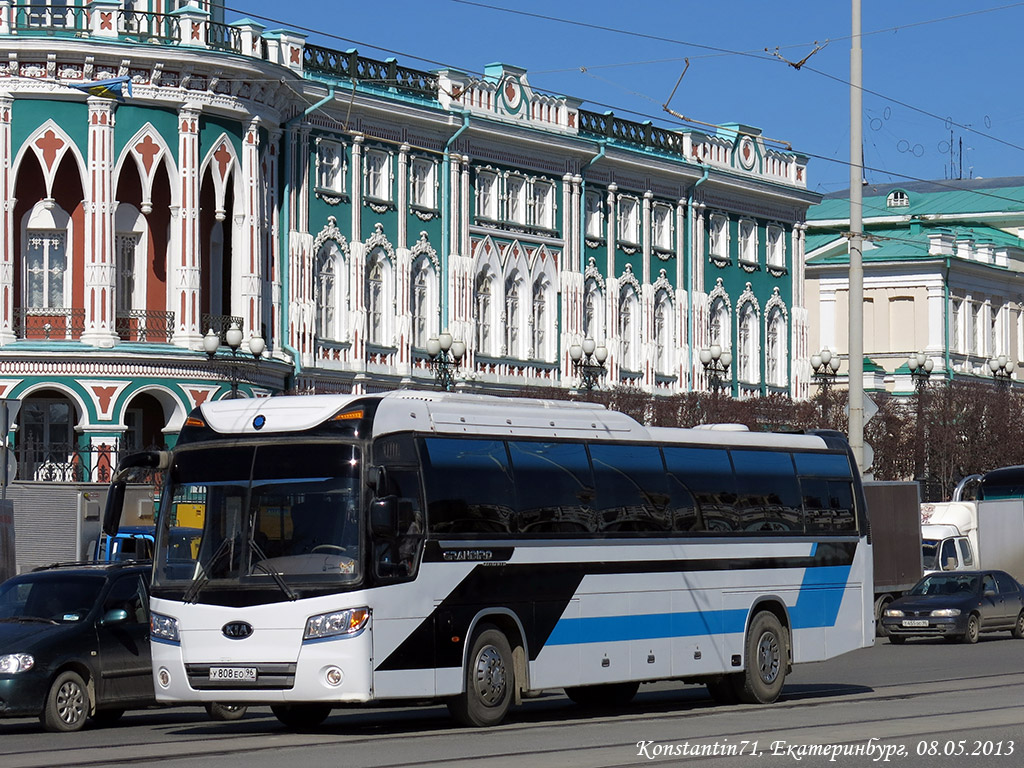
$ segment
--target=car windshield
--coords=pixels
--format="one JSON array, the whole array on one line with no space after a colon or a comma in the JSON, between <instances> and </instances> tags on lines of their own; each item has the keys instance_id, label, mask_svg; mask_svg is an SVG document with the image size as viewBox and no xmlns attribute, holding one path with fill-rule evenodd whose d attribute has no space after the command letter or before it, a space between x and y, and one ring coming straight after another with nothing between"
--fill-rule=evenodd
<instances>
[{"instance_id":1,"label":"car windshield","mask_svg":"<svg viewBox=\"0 0 1024 768\"><path fill-rule=\"evenodd\" d=\"M94 606L104 583L104 577L93 575L28 575L12 578L0 585L0 620L42 620L60 623L71 623L83 620Z\"/></svg>"},{"instance_id":2,"label":"car windshield","mask_svg":"<svg viewBox=\"0 0 1024 768\"><path fill-rule=\"evenodd\" d=\"M359 450L353 445L310 443L249 446L209 446L177 453L161 504L154 587L185 587L187 599L196 599L205 588L271 587L293 597L291 589L353 583L360 579ZM182 535L182 524L199 529L188 536Z\"/></svg>"},{"instance_id":3,"label":"car windshield","mask_svg":"<svg viewBox=\"0 0 1024 768\"><path fill-rule=\"evenodd\" d=\"M934 574L921 581L908 593L915 596L954 595L968 593L973 594L978 590L979 576L975 575Z\"/></svg>"}]
</instances>

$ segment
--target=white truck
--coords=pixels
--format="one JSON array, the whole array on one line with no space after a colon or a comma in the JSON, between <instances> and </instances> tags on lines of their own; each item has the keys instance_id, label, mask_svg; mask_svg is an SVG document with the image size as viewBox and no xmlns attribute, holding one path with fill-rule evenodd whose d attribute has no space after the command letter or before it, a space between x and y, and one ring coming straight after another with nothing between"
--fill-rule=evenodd
<instances>
[{"instance_id":1,"label":"white truck","mask_svg":"<svg viewBox=\"0 0 1024 768\"><path fill-rule=\"evenodd\" d=\"M999 569L1007 572L1019 581L1024 581L1024 482L1024 467L1007 467L990 472L978 478L977 498L967 499L963 482L950 502L921 504L922 549L925 573L942 570Z\"/></svg>"}]
</instances>

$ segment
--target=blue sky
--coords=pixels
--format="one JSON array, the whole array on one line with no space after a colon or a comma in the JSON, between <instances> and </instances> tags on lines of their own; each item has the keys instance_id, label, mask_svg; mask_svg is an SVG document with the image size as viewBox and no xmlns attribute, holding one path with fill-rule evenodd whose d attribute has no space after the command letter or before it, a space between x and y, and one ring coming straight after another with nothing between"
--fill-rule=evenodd
<instances>
[{"instance_id":1,"label":"blue sky","mask_svg":"<svg viewBox=\"0 0 1024 768\"><path fill-rule=\"evenodd\" d=\"M340 50L354 48L373 59L393 56L406 66L431 70L445 65L480 73L486 64L498 61L525 67L534 89L582 98L587 109L678 128L678 122L661 107L676 88L669 106L676 112L704 123L744 122L810 156L809 187L824 194L849 187L849 74L851 13L849 0L733 0L729 2L678 0L390 0L377 3L364 0L226 0L228 21L248 16L274 29L283 27L307 32L312 43ZM862 0L864 79L864 162L869 183L1024 175L1024 105L1017 80L1024 19L1024 2L997 0ZM797 70L773 54L795 63L829 41Z\"/></svg>"}]
</instances>

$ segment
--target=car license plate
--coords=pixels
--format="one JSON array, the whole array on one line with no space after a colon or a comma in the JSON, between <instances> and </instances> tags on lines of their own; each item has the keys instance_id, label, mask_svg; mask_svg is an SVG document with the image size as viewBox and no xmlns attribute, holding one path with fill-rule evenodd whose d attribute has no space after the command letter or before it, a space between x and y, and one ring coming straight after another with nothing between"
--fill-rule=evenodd
<instances>
[{"instance_id":1,"label":"car license plate","mask_svg":"<svg viewBox=\"0 0 1024 768\"><path fill-rule=\"evenodd\" d=\"M257 672L256 668L248 667L211 667L209 673L209 679L212 681L236 681L255 682L257 679Z\"/></svg>"},{"instance_id":2,"label":"car license plate","mask_svg":"<svg viewBox=\"0 0 1024 768\"><path fill-rule=\"evenodd\" d=\"M928 620L922 619L905 619L900 623L904 627L927 627L929 624Z\"/></svg>"}]
</instances>

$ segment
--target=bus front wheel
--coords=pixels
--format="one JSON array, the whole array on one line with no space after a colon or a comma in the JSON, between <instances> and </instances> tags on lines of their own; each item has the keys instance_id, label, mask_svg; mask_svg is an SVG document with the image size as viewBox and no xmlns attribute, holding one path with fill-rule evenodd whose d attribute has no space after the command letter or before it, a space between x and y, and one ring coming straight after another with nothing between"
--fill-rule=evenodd
<instances>
[{"instance_id":1,"label":"bus front wheel","mask_svg":"<svg viewBox=\"0 0 1024 768\"><path fill-rule=\"evenodd\" d=\"M463 725L480 727L496 725L504 719L511 706L513 699L515 680L512 651L506 636L493 625L482 625L474 636L467 658L463 693L448 701L448 708L453 717Z\"/></svg>"},{"instance_id":2,"label":"bus front wheel","mask_svg":"<svg viewBox=\"0 0 1024 768\"><path fill-rule=\"evenodd\" d=\"M789 649L788 634L776 616L763 610L754 616L745 639L745 670L736 678L738 699L744 703L771 703L777 700L784 685L789 663Z\"/></svg>"}]
</instances>

